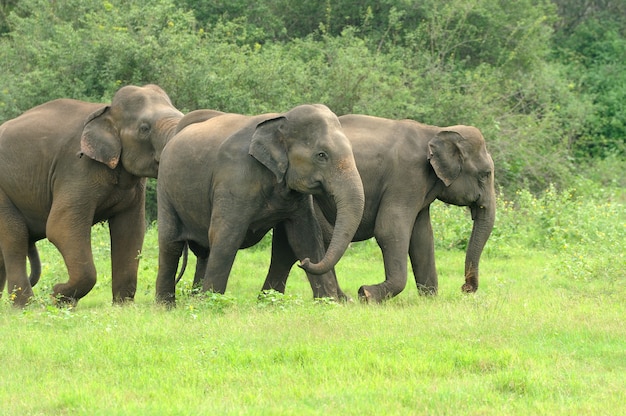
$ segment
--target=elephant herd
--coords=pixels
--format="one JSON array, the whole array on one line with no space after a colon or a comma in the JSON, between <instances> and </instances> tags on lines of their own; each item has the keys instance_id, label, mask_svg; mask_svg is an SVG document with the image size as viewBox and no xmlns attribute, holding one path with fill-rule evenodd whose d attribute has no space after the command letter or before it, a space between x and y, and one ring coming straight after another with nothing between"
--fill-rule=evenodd
<instances>
[{"instance_id":1,"label":"elephant herd","mask_svg":"<svg viewBox=\"0 0 626 416\"><path fill-rule=\"evenodd\" d=\"M393 120L363 115L337 116L323 104L301 105L283 113L250 116L199 109L185 115L175 108L167 94L157 85L121 87L108 105L61 99L44 103L0 125L0 295L6 284L11 303L21 308L29 302L42 270L35 242L46 237L60 251L68 271L68 281L54 285L52 296L59 302L74 304L92 289L97 278L91 247L91 226L107 220L110 229L113 303L132 301L136 292L138 263L145 233L145 178L157 178L159 255L155 300L171 305L175 303L176 272L180 258L188 248L197 258L193 287L224 294L237 250L254 245L272 229L271 260L263 288L284 292L289 273L295 262L306 272L314 297L348 298L340 288L334 267L351 242L375 238L383 254L385 280L378 284L361 286L357 294L362 301L379 302L401 293L406 284L408 252L419 293L436 295L438 286L429 208L434 199L471 208L473 228L466 254L464 292L477 291L479 258L493 227L495 216L494 164L479 130L469 126L435 127L408 120Z\"/></svg>"}]
</instances>

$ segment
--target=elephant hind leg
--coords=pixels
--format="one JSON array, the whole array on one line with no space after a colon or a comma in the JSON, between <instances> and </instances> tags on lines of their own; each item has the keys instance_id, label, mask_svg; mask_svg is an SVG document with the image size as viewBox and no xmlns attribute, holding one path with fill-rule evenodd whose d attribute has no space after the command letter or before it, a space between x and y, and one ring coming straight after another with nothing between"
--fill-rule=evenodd
<instances>
[{"instance_id":1,"label":"elephant hind leg","mask_svg":"<svg viewBox=\"0 0 626 416\"><path fill-rule=\"evenodd\" d=\"M4 289L5 283L10 298L15 306L25 306L33 295L32 287L28 279L26 267L26 260L28 252L29 242L29 233L25 221L21 215L9 201L10 205L6 204L2 204L2 195L0 195L0 245L1 249L0 258L0 289Z\"/></svg>"},{"instance_id":2,"label":"elephant hind leg","mask_svg":"<svg viewBox=\"0 0 626 416\"><path fill-rule=\"evenodd\" d=\"M409 254L419 295L436 295L438 291L438 277L435 262L434 239L430 216L429 205L419 213L413 228L409 250Z\"/></svg>"},{"instance_id":3,"label":"elephant hind leg","mask_svg":"<svg viewBox=\"0 0 626 416\"><path fill-rule=\"evenodd\" d=\"M196 266L194 274L194 277L192 285L192 293L196 293L201 292L202 288L208 262L208 256L204 257L197 257Z\"/></svg>"},{"instance_id":4,"label":"elephant hind leg","mask_svg":"<svg viewBox=\"0 0 626 416\"><path fill-rule=\"evenodd\" d=\"M201 246L193 241L188 241L189 248L193 253L196 257L196 265L192 287L192 293L199 293L202 289L203 282L206 271L208 261L209 253L209 249Z\"/></svg>"},{"instance_id":5,"label":"elephant hind leg","mask_svg":"<svg viewBox=\"0 0 626 416\"><path fill-rule=\"evenodd\" d=\"M271 290L275 290L281 293L285 293L287 279L291 269L297 258L289 244L283 222L274 227L272 237L272 241L271 260L270 265L266 279L262 287L262 291Z\"/></svg>"},{"instance_id":6,"label":"elephant hind leg","mask_svg":"<svg viewBox=\"0 0 626 416\"><path fill-rule=\"evenodd\" d=\"M159 231L159 263L156 284L156 301L171 306L175 305L175 299L176 275L179 261L184 249L185 241L169 241L164 238L160 229Z\"/></svg>"}]
</instances>

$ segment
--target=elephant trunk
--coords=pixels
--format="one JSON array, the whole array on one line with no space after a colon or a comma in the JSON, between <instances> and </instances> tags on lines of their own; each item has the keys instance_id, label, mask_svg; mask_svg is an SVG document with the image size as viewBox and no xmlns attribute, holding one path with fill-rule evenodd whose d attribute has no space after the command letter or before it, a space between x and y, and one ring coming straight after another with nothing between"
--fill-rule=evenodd
<instances>
[{"instance_id":1,"label":"elephant trunk","mask_svg":"<svg viewBox=\"0 0 626 416\"><path fill-rule=\"evenodd\" d=\"M462 291L469 293L476 292L478 288L479 276L479 262L484 247L492 231L495 220L496 203L495 198L491 198L487 204L478 204L471 206L472 217L474 222L472 231L467 250L465 264L465 282L462 287Z\"/></svg>"},{"instance_id":2,"label":"elephant trunk","mask_svg":"<svg viewBox=\"0 0 626 416\"><path fill-rule=\"evenodd\" d=\"M157 121L156 126L159 132L158 136L155 140L154 146L156 151L155 158L157 162L160 161L160 156L163 149L169 140L174 137L178 130L179 123L183 117L183 113L175 113L170 117L166 117L161 119Z\"/></svg>"},{"instance_id":3,"label":"elephant trunk","mask_svg":"<svg viewBox=\"0 0 626 416\"><path fill-rule=\"evenodd\" d=\"M317 263L311 263L309 258L302 260L299 266L309 273L318 275L326 273L333 269L336 264L342 256L347 248L357 230L362 218L364 206L364 192L361 180L355 167L353 172L350 176L346 175L342 176L340 190L332 193L337 210L336 220L332 237L324 257Z\"/></svg>"}]
</instances>

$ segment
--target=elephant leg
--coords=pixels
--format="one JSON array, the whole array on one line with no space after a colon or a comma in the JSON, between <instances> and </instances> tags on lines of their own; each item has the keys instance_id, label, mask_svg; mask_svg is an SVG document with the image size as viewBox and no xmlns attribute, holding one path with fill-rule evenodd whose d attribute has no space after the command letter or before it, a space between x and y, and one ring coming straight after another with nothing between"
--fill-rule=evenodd
<instances>
[{"instance_id":1,"label":"elephant leg","mask_svg":"<svg viewBox=\"0 0 626 416\"><path fill-rule=\"evenodd\" d=\"M433 231L430 216L429 205L419 213L413 228L409 249L409 254L418 291L421 295L436 295L438 290L438 279L435 262Z\"/></svg>"},{"instance_id":2,"label":"elephant leg","mask_svg":"<svg viewBox=\"0 0 626 416\"><path fill-rule=\"evenodd\" d=\"M401 206L396 209L389 208L380 211L376 220L375 235L376 240L381 250L384 264L385 276L385 281L375 285L365 285L360 287L358 291L360 300L368 302L380 302L395 296L403 291L406 285L407 277L407 256L410 238L410 229L406 224L411 224L417 213L408 212Z\"/></svg>"},{"instance_id":3,"label":"elephant leg","mask_svg":"<svg viewBox=\"0 0 626 416\"><path fill-rule=\"evenodd\" d=\"M208 256L197 256L196 266L192 286L192 292L196 292L201 290L203 285L204 277L205 276L208 262Z\"/></svg>"},{"instance_id":4,"label":"elephant leg","mask_svg":"<svg viewBox=\"0 0 626 416\"><path fill-rule=\"evenodd\" d=\"M13 262L9 261L5 262L4 256L0 252L0 298L6 284L9 297L14 306L21 307L26 305L28 301L32 298L33 294L32 288L26 276L26 270L25 257L23 262L18 261L22 256L19 249L15 250L16 246L14 246L12 251L6 253L9 258L13 257L17 260Z\"/></svg>"},{"instance_id":5,"label":"elephant leg","mask_svg":"<svg viewBox=\"0 0 626 416\"><path fill-rule=\"evenodd\" d=\"M121 303L134 300L137 284L137 271L145 233L145 224L144 203L142 199L141 204L138 204L128 211L118 214L114 217L109 219L109 226L111 245L112 287L112 298L114 303Z\"/></svg>"},{"instance_id":6,"label":"elephant leg","mask_svg":"<svg viewBox=\"0 0 626 416\"><path fill-rule=\"evenodd\" d=\"M29 240L29 235L27 227L21 215L14 207L10 201L6 204L2 204L4 202L0 191L0 289L3 289L6 281L8 294L14 305L20 307L25 306L32 297L33 293L27 274L26 259L28 254Z\"/></svg>"},{"instance_id":7,"label":"elephant leg","mask_svg":"<svg viewBox=\"0 0 626 416\"><path fill-rule=\"evenodd\" d=\"M210 249L202 288L203 292L225 293L228 280L237 252L243 243L246 234L248 222L245 219L245 215L233 221L223 220L216 220L212 218L208 233ZM226 218L222 215L217 218Z\"/></svg>"},{"instance_id":8,"label":"elephant leg","mask_svg":"<svg viewBox=\"0 0 626 416\"><path fill-rule=\"evenodd\" d=\"M179 235L178 231L181 226L178 216L173 208L166 199L159 198L158 203L158 246L159 250L158 261L158 268L155 293L156 301L172 307L175 303L176 276L180 257L182 256L186 243ZM189 248L193 250L192 242L189 242Z\"/></svg>"},{"instance_id":9,"label":"elephant leg","mask_svg":"<svg viewBox=\"0 0 626 416\"><path fill-rule=\"evenodd\" d=\"M281 293L285 293L286 284L290 271L297 258L288 242L286 231L283 223L279 223L273 228L272 240L271 261L267 276L262 288L263 291L268 290L275 290Z\"/></svg>"},{"instance_id":10,"label":"elephant leg","mask_svg":"<svg viewBox=\"0 0 626 416\"><path fill-rule=\"evenodd\" d=\"M59 302L74 304L91 290L95 284L97 275L92 253L91 240L91 219L94 214L86 215L85 211L75 212L68 206L53 205L48 220L46 228L46 234L49 241L56 246L64 259L70 279L65 283L56 284L53 288L53 295Z\"/></svg>"},{"instance_id":11,"label":"elephant leg","mask_svg":"<svg viewBox=\"0 0 626 416\"><path fill-rule=\"evenodd\" d=\"M185 245L185 241L174 241L164 238L159 229L159 249L158 270L156 282L156 301L171 305L175 304L175 296L176 276L179 260L182 255Z\"/></svg>"},{"instance_id":12,"label":"elephant leg","mask_svg":"<svg viewBox=\"0 0 626 416\"><path fill-rule=\"evenodd\" d=\"M285 229L285 234L292 251L296 258L303 259L308 258L313 262L318 262L325 256L325 247L321 228L315 216L314 218L312 205L307 204L302 206L292 218L283 222ZM332 298L338 300L346 300L347 296L340 290L338 282L333 268L332 270L324 274L318 275L307 272L307 277L312 289L314 298ZM288 258L283 260L285 269Z\"/></svg>"},{"instance_id":13,"label":"elephant leg","mask_svg":"<svg viewBox=\"0 0 626 416\"><path fill-rule=\"evenodd\" d=\"M209 253L208 249L199 245L192 241L188 241L189 248L196 257L196 264L193 282L192 285L192 292L196 293L201 291L208 262Z\"/></svg>"}]
</instances>

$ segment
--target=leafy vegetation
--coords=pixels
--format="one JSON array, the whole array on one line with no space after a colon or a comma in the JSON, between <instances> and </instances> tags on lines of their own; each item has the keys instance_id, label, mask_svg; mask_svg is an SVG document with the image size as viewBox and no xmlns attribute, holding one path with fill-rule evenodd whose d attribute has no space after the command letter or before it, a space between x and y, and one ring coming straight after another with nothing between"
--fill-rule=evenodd
<instances>
[{"instance_id":1,"label":"leafy vegetation","mask_svg":"<svg viewBox=\"0 0 626 416\"><path fill-rule=\"evenodd\" d=\"M626 224L625 195L612 189L590 190L586 179L562 192L551 187L535 196L524 189L511 202L500 199L496 226L481 261L481 285L477 294L461 294L465 242L470 232L469 214L463 209L436 203L432 210L440 284L438 297L420 297L411 280L402 294L382 305L336 304L324 299L313 302L307 279L297 267L291 273L286 294L259 292L269 261L269 246L261 245L238 253L226 294L192 295L193 260L177 289L178 307L172 310L154 304L154 284L157 265L157 232L150 228L141 260L138 291L135 305L111 307L109 245L106 225L95 226L93 238L99 279L94 289L73 309L55 307L48 297L53 284L68 278L58 251L46 240L39 242L44 271L33 303L24 310L13 310L5 295L0 302L0 329L6 336L0 346L3 362L3 383L0 389L0 414L177 414L186 413L287 414L365 414L374 409L383 414L620 414L625 400L626 360L623 347L626 286L626 260L623 251ZM360 285L380 281L384 273L379 250L374 240L353 244L337 266L341 286L353 297Z\"/></svg>"},{"instance_id":2,"label":"leafy vegetation","mask_svg":"<svg viewBox=\"0 0 626 416\"><path fill-rule=\"evenodd\" d=\"M182 111L209 108L249 114L284 110L305 102L323 102L337 113L364 113L393 118L409 118L435 125L473 124L483 131L495 160L498 185L505 194L514 195L521 188L537 193L552 184L566 189L574 173L596 169L603 159L614 158L616 168L624 169L626 127L623 116L626 99L626 71L622 70L626 47L626 16L622 2L541 0L502 2L495 0L465 0L412 2L396 0L354 2L344 0L203 2L192 0L107 1L99 0L51 2L45 0L3 1L0 16L0 75L0 122L9 119L40 103L63 96L92 101L107 101L121 85L155 83L163 87Z\"/></svg>"}]
</instances>

